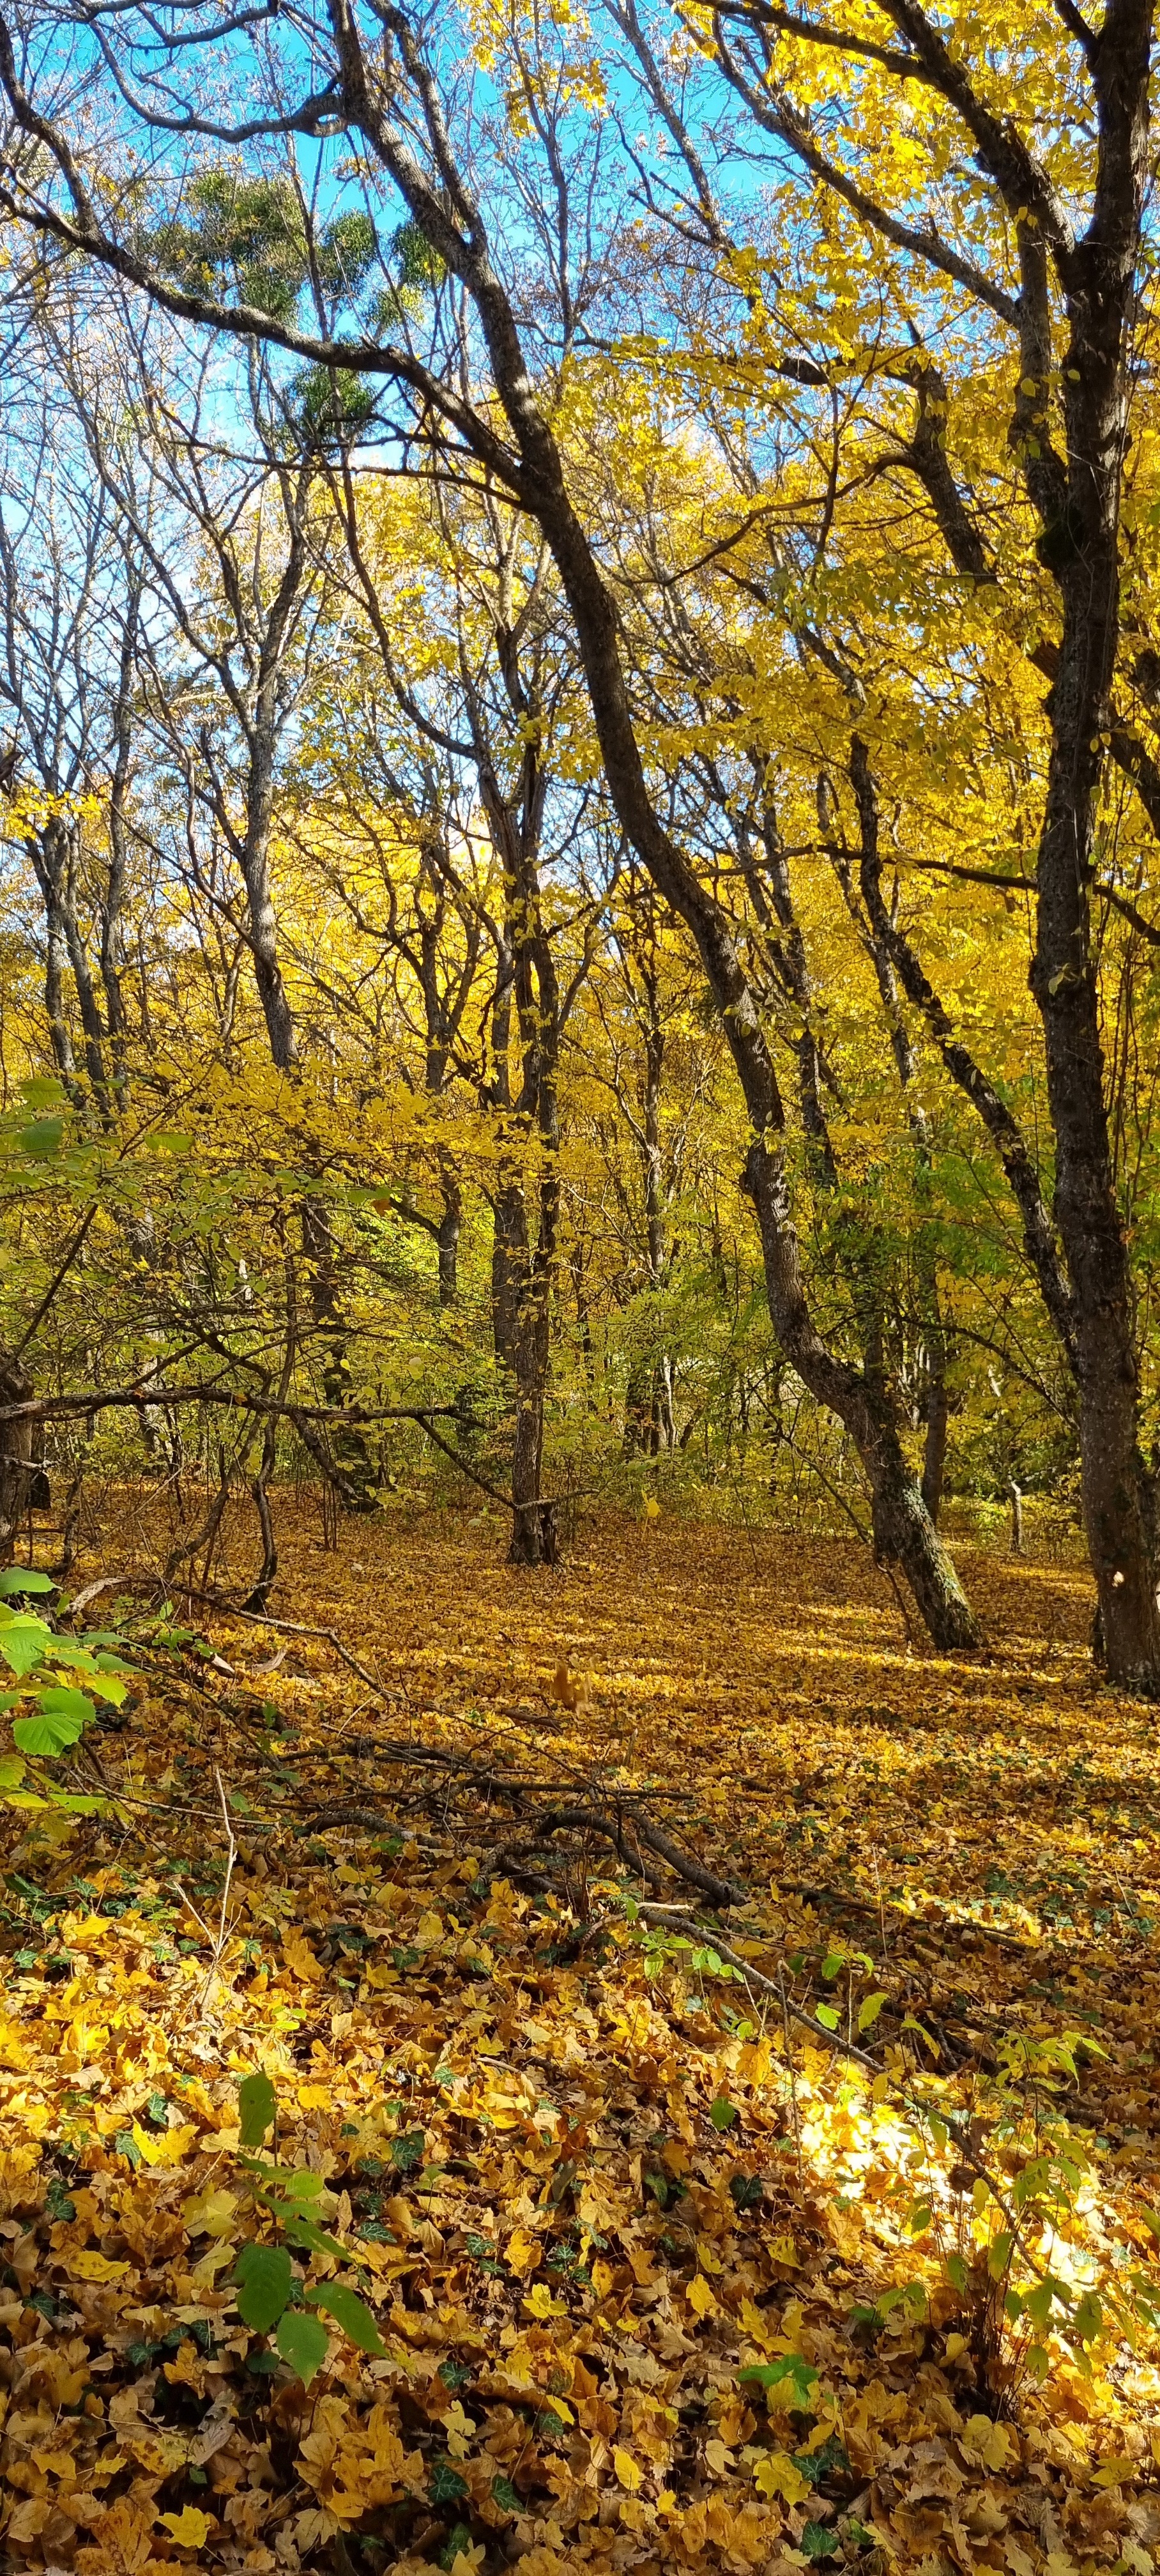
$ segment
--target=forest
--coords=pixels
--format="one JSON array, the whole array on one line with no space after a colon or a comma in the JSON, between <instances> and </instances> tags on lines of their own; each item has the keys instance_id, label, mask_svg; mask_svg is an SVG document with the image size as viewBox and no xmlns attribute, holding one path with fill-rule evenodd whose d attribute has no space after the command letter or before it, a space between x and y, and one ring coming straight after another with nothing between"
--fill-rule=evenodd
<instances>
[{"instance_id":1,"label":"forest","mask_svg":"<svg viewBox=\"0 0 1160 2576\"><path fill-rule=\"evenodd\" d=\"M826 2562L868 2576L1154 2576L1160 2565L1160 1127L1160 351L1151 0L7 0L0 39L0 2568L67 2575L408 2576L784 2576Z\"/></svg>"}]
</instances>

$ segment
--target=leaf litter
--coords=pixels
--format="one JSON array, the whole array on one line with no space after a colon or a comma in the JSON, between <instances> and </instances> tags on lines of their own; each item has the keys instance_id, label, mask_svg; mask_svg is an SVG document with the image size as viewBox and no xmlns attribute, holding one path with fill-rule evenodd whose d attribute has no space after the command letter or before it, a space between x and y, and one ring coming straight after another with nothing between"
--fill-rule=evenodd
<instances>
[{"instance_id":1,"label":"leaf litter","mask_svg":"<svg viewBox=\"0 0 1160 2576\"><path fill-rule=\"evenodd\" d=\"M324 1558L285 1506L278 1624L203 1601L164 1624L123 1593L140 1679L84 1752L113 1808L102 1817L12 1817L0 1923L7 1969L0 2034L0 2297L4 2564L101 2575L178 2565L251 2571L676 2569L762 2571L810 2566L1149 2576L1160 2544L1156 1763L1153 1713L1092 1683L1084 1581L1065 1569L974 1563L992 1644L973 1661L910 1657L872 1571L840 1544L765 1537L743 1563L728 1531L597 1528L570 1565L532 1580L496 1565L488 1531L360 1527Z\"/></svg>"}]
</instances>

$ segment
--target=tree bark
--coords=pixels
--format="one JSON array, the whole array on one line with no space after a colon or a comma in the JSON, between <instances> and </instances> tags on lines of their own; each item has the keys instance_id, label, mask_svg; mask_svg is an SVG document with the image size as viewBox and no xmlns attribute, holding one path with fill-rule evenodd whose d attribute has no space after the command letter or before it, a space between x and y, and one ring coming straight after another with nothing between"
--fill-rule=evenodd
<instances>
[{"instance_id":1,"label":"tree bark","mask_svg":"<svg viewBox=\"0 0 1160 2576\"><path fill-rule=\"evenodd\" d=\"M37 1470L34 1451L32 1418L25 1417L0 1421L0 1563L11 1564L19 1530ZM33 1395L32 1382L20 1361L13 1354L0 1352L0 1403L7 1405L27 1402Z\"/></svg>"},{"instance_id":2,"label":"tree bark","mask_svg":"<svg viewBox=\"0 0 1160 2576\"><path fill-rule=\"evenodd\" d=\"M1070 330L1061 376L1068 462L1064 512L1044 533L1040 549L1058 581L1062 616L1058 666L1052 694L1053 739L1038 863L1037 934L1030 982L1044 1027L1048 1095L1056 1141L1056 1211L1072 1288L1080 1404L1080 1451L1084 1520L1097 1591L1103 1653L1110 1678L1153 1694L1160 1691L1160 1654L1154 1489L1139 1444L1139 1379L1127 1244L1116 1193L1107 1120L1097 969L1091 941L1090 899L1097 802L1119 630L1119 483L1127 444L1128 346L1147 167L1147 112L1152 9L1147 0L1115 0L1098 42L1093 73L1101 116L1095 210L1087 233L1061 261Z\"/></svg>"}]
</instances>

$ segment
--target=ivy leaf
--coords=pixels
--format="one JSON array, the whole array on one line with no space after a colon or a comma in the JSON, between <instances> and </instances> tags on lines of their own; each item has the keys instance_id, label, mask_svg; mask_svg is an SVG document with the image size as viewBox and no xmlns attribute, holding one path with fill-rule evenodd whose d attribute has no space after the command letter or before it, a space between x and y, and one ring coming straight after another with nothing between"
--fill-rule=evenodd
<instances>
[{"instance_id":1,"label":"ivy leaf","mask_svg":"<svg viewBox=\"0 0 1160 2576\"><path fill-rule=\"evenodd\" d=\"M838 2555L841 2545L837 2534L824 2525L808 2521L802 2532L799 2545L808 2561L819 2562Z\"/></svg>"},{"instance_id":2,"label":"ivy leaf","mask_svg":"<svg viewBox=\"0 0 1160 2576\"><path fill-rule=\"evenodd\" d=\"M429 2491L431 2502L437 2506L456 2503L467 2497L469 2491L466 2481L447 2458L437 2458L432 2461Z\"/></svg>"}]
</instances>

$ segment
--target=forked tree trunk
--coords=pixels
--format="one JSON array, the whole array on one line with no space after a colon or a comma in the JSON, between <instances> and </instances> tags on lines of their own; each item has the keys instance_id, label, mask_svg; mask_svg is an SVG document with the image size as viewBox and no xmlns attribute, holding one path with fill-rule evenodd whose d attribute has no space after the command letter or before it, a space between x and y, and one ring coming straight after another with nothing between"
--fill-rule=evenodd
<instances>
[{"instance_id":1,"label":"forked tree trunk","mask_svg":"<svg viewBox=\"0 0 1160 2576\"><path fill-rule=\"evenodd\" d=\"M870 1490L874 1544L880 1560L901 1567L934 1644L953 1652L978 1644L979 1629L949 1554L941 1542L904 1449L898 1423L887 1391L827 1350L810 1317L801 1280L796 1233L790 1216L784 1158L780 1145L768 1140L751 1145L745 1169L745 1186L754 1203L761 1232L771 1317L784 1353L817 1400L839 1417L856 1447Z\"/></svg>"}]
</instances>

